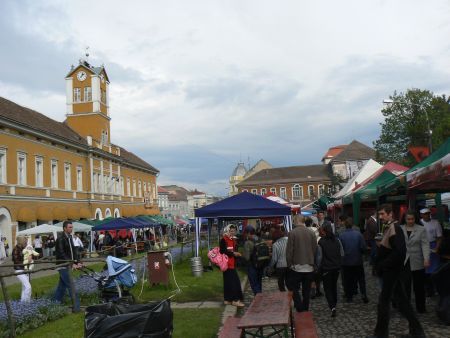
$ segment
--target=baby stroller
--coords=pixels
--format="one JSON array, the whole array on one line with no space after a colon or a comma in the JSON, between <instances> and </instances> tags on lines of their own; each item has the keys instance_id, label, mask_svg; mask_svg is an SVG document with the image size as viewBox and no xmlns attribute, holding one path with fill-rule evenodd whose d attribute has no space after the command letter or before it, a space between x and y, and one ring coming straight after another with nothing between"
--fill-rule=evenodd
<instances>
[{"instance_id":1,"label":"baby stroller","mask_svg":"<svg viewBox=\"0 0 450 338\"><path fill-rule=\"evenodd\" d=\"M131 304L135 302L133 296L129 291L137 282L137 277L133 268L129 262L109 255L106 260L106 269L101 274L87 267L82 268L83 273L97 281L100 298L103 303L122 301L127 302Z\"/></svg>"}]
</instances>

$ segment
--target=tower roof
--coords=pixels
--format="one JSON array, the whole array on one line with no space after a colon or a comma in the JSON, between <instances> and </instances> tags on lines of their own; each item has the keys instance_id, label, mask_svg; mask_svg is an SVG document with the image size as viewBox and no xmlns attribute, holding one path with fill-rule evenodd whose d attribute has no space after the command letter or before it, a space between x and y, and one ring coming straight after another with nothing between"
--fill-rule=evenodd
<instances>
[{"instance_id":1,"label":"tower roof","mask_svg":"<svg viewBox=\"0 0 450 338\"><path fill-rule=\"evenodd\" d=\"M240 162L233 171L232 175L230 176L244 176L246 174L247 170L244 164L245 163Z\"/></svg>"}]
</instances>

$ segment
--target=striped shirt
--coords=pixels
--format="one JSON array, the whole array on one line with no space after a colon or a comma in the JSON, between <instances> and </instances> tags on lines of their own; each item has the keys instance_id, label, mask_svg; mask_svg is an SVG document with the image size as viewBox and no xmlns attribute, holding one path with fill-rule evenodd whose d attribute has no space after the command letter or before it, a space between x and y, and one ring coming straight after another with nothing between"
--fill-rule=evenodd
<instances>
[{"instance_id":1,"label":"striped shirt","mask_svg":"<svg viewBox=\"0 0 450 338\"><path fill-rule=\"evenodd\" d=\"M286 249L288 238L287 236L279 238L273 245L272 250L272 257L271 261L270 266L274 267L275 266L278 268L283 268L287 267L286 256Z\"/></svg>"}]
</instances>

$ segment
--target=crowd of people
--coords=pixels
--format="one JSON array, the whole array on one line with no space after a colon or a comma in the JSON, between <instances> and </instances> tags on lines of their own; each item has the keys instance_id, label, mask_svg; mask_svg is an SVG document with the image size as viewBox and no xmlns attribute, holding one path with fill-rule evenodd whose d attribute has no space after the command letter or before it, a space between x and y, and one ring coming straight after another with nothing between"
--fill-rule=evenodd
<instances>
[{"instance_id":1,"label":"crowd of people","mask_svg":"<svg viewBox=\"0 0 450 338\"><path fill-rule=\"evenodd\" d=\"M431 211L427 208L422 208L419 213L408 211L401 222L395 220L391 205L384 204L367 220L364 230L354 226L352 220L344 215L340 216L336 224L320 210L316 217L293 216L294 229L287 234L281 225L270 230L264 229L257 230L251 225L242 228L243 249L239 251L235 225L228 225L224 230L224 234L220 244L220 252L228 256L228 269L223 272L224 282L224 303L240 307L244 306L240 281L236 269L238 262L245 264L251 289L254 294L262 292L262 280L265 274L276 273L279 291L292 291L295 310L300 312L309 310L310 300L325 294L331 317L337 317L338 293L338 281L340 275L343 291L342 300L351 303L355 301L355 297L359 294L362 303L369 303L366 288L366 272L364 268L364 261L367 256L371 269L372 278L376 278L379 291L377 321L373 337L388 337L391 303L409 321L410 337L424 337L425 335L417 314L426 312L426 297L435 295L434 280L430 277L439 267L450 261L450 236L444 237L442 229L438 221L431 218ZM414 291L415 309L411 304L411 295ZM269 255L267 247L271 248Z\"/></svg>"}]
</instances>

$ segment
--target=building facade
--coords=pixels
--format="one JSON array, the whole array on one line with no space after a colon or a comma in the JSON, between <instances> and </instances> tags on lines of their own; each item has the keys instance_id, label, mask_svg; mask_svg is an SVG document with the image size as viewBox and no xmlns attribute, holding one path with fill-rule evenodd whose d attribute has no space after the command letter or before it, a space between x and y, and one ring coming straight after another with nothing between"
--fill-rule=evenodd
<instances>
[{"instance_id":1,"label":"building facade","mask_svg":"<svg viewBox=\"0 0 450 338\"><path fill-rule=\"evenodd\" d=\"M102 219L106 217L135 216L141 214L158 214L156 179L159 171L139 157L119 146L111 143L109 107L109 80L104 67L94 67L85 61L81 61L77 67L73 67L66 77L67 115L63 123L50 119L44 115L0 97L0 233L13 243L17 231L41 224L70 219Z\"/></svg>"},{"instance_id":2,"label":"building facade","mask_svg":"<svg viewBox=\"0 0 450 338\"><path fill-rule=\"evenodd\" d=\"M255 194L263 195L271 193L284 199L289 202L305 206L321 196L330 192L331 185L331 181L329 173L329 169L327 165L309 165L307 166L299 166L275 168L262 170L245 180L236 185L240 193L246 191Z\"/></svg>"},{"instance_id":3,"label":"building facade","mask_svg":"<svg viewBox=\"0 0 450 338\"><path fill-rule=\"evenodd\" d=\"M204 207L217 201L218 201L218 198L200 191L194 190L195 191L190 191L187 195L188 206L189 214L189 218L195 218L195 209Z\"/></svg>"},{"instance_id":4,"label":"building facade","mask_svg":"<svg viewBox=\"0 0 450 338\"><path fill-rule=\"evenodd\" d=\"M254 166L247 170L243 162L239 162L235 169L233 171L230 177L229 182L229 196L235 195L239 192L237 184L250 177L261 170L274 168L273 166L265 160L261 159Z\"/></svg>"},{"instance_id":5,"label":"building facade","mask_svg":"<svg viewBox=\"0 0 450 338\"><path fill-rule=\"evenodd\" d=\"M169 192L165 189L159 186L158 187L158 203L159 209L161 213L163 216L167 216L169 208Z\"/></svg>"}]
</instances>

